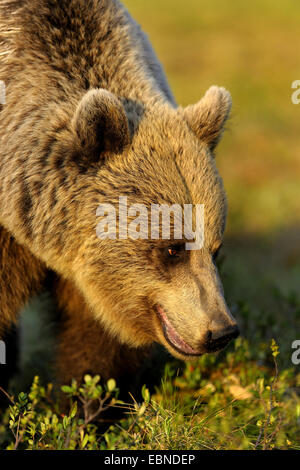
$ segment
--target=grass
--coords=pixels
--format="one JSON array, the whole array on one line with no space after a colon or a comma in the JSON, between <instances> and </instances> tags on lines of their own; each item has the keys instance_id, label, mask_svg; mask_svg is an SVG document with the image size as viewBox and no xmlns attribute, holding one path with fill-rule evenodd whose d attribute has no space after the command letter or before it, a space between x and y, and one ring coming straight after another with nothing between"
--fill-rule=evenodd
<instances>
[{"instance_id":1,"label":"grass","mask_svg":"<svg viewBox=\"0 0 300 470\"><path fill-rule=\"evenodd\" d=\"M300 449L300 369L291 362L292 342L300 337L300 200L299 119L300 107L291 103L291 83L299 77L299 61L295 46L298 42L300 3L296 0L281 2L269 0L230 2L224 0L152 1L124 0L128 9L147 32L164 66L178 103L186 105L197 101L211 84L224 85L233 95L233 115L217 155L218 166L223 177L229 200L229 213L227 231L220 268L228 302L241 327L243 336L221 354L202 357L197 363L188 363L182 370L173 359L168 363L162 384L152 396L144 389L144 402L125 405L117 402L117 390L101 389L88 377L82 391L74 390L69 416L61 416L58 403L51 401L49 390L35 380L31 393L25 385L32 380L32 370L42 373L42 367L32 367L32 358L37 352L27 347L35 341L28 339L23 364L30 378L23 382L27 395L14 396L12 408L1 415L0 448L152 449ZM104 396L112 406L125 407L127 415L104 432L78 413L73 399L90 400L89 392L92 388L97 404ZM38 311L45 308L35 302L24 316L25 331L33 331L31 326ZM280 355L274 345L272 338L277 342Z\"/></svg>"},{"instance_id":2,"label":"grass","mask_svg":"<svg viewBox=\"0 0 300 470\"><path fill-rule=\"evenodd\" d=\"M277 343L272 341L271 348L265 347L260 350L260 362L257 361L257 351L252 352L248 342L242 339L237 339L234 347L220 356L213 355L201 357L197 363L187 364L180 373L175 363L166 365L165 377L154 395L150 396L148 389L143 387L143 403L125 404L117 399L118 390L114 381L110 380L104 388L99 385L99 377L92 378L86 375L84 384L79 387L75 382L70 386L63 387L64 392L71 398L70 411L65 415L61 413L58 403L52 400L50 384L47 389L40 385L37 376L28 395L22 392L16 399L12 398L12 404L3 416L0 428L2 446L8 449L73 449L100 450L149 449L153 450L238 449L300 449L299 427L300 421L300 373L296 374L291 368L278 371L277 357L279 353ZM93 422L93 417L97 416L95 409L103 410L106 406L122 408L128 416L101 433ZM84 406L84 416L78 412L77 400Z\"/></svg>"}]
</instances>

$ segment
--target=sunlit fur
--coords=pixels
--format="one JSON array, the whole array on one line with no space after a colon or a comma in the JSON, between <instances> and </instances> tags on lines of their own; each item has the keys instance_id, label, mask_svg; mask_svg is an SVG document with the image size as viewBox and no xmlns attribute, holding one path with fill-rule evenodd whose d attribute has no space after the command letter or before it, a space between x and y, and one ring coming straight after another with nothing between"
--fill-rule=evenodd
<instances>
[{"instance_id":1,"label":"sunlit fur","mask_svg":"<svg viewBox=\"0 0 300 470\"><path fill-rule=\"evenodd\" d=\"M158 303L164 306L179 334L193 347L201 349L207 329L216 330L224 324L234 324L224 300L221 285L211 257L215 247L221 243L225 226L226 202L222 183L217 171L213 154L231 107L230 94L222 88L212 87L198 104L184 108L177 107L161 67L147 38L117 0L34 0L2 1L0 8L0 79L6 83L7 102L0 110L0 239L1 274L0 327L16 321L18 312L30 297L41 289L48 269L55 272L54 292L63 319L59 336L57 373L63 381L81 377L86 369L107 377L121 375L138 367L153 342L161 342L172 354L182 357L166 343L154 306ZM159 256L160 241L138 240L100 240L96 235L96 209L100 203L118 203L119 195L128 197L128 204L205 204L205 246L201 251L193 252L185 263L174 267L165 266Z\"/></svg>"}]
</instances>

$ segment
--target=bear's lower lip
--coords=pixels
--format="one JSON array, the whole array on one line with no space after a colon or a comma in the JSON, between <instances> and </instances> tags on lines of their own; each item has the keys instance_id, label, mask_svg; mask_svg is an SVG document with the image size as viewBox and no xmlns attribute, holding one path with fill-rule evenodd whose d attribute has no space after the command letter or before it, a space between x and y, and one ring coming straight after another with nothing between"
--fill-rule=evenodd
<instances>
[{"instance_id":1,"label":"bear's lower lip","mask_svg":"<svg viewBox=\"0 0 300 470\"><path fill-rule=\"evenodd\" d=\"M177 332L169 320L164 310L160 305L156 305L155 308L161 323L165 339L170 345L174 349L178 352L183 355L190 356L200 356L201 354L200 352L195 350L185 342Z\"/></svg>"}]
</instances>

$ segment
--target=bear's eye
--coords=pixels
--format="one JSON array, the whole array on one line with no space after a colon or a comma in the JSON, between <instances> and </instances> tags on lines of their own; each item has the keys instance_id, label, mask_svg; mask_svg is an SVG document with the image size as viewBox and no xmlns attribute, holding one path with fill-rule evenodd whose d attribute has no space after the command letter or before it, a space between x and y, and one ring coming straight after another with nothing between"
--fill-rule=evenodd
<instances>
[{"instance_id":1,"label":"bear's eye","mask_svg":"<svg viewBox=\"0 0 300 470\"><path fill-rule=\"evenodd\" d=\"M174 245L166 248L165 248L164 252L165 256L169 262L176 262L181 260L184 254L185 250L185 246L183 245Z\"/></svg>"},{"instance_id":2,"label":"bear's eye","mask_svg":"<svg viewBox=\"0 0 300 470\"><path fill-rule=\"evenodd\" d=\"M169 256L171 257L178 256L178 251L176 249L170 248L169 247L168 252Z\"/></svg>"}]
</instances>

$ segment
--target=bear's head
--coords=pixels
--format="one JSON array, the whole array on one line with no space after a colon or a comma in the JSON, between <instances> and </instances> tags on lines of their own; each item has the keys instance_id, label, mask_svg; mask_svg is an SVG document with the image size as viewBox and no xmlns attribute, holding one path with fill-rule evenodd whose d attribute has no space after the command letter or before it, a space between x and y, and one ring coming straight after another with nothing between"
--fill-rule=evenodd
<instances>
[{"instance_id":1,"label":"bear's head","mask_svg":"<svg viewBox=\"0 0 300 470\"><path fill-rule=\"evenodd\" d=\"M73 159L79 167L79 175L74 184L74 198L81 202L76 214L76 246L69 274L83 294L93 313L108 331L122 342L134 347L142 346L155 342L163 344L173 355L182 359L221 349L238 334L238 328L226 304L215 261L222 242L226 216L226 199L221 179L216 168L214 151L222 133L231 108L231 97L225 89L213 86L197 104L183 108L176 108L167 103L156 101L150 106L144 107L127 99L121 100L107 90L97 89L88 91L81 99L74 114L71 126L74 142ZM204 238L196 220L204 212ZM167 211L163 216L155 212L163 207ZM168 225L168 212L170 208L169 233L163 232ZM184 229L184 220L189 228L188 234Z\"/></svg>"}]
</instances>

